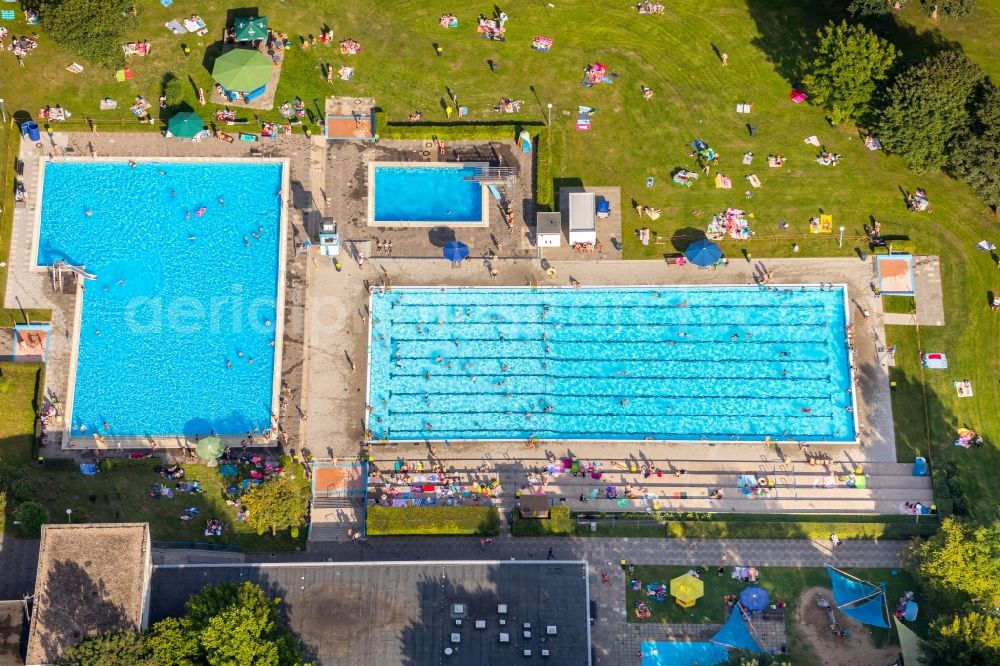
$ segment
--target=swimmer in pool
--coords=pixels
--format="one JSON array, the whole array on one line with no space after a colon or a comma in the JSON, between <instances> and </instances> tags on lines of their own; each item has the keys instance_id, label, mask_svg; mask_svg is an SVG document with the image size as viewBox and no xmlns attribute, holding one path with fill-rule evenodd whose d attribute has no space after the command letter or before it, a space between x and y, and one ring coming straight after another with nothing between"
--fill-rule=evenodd
<instances>
[{"instance_id":1,"label":"swimmer in pool","mask_svg":"<svg viewBox=\"0 0 1000 666\"><path fill-rule=\"evenodd\" d=\"M196 239L197 238L193 235L189 236L188 235L188 240L191 241L195 241Z\"/></svg>"},{"instance_id":2,"label":"swimmer in pool","mask_svg":"<svg viewBox=\"0 0 1000 666\"><path fill-rule=\"evenodd\" d=\"M228 368L232 368L232 364L231 360L226 359L226 367Z\"/></svg>"},{"instance_id":3,"label":"swimmer in pool","mask_svg":"<svg viewBox=\"0 0 1000 666\"><path fill-rule=\"evenodd\" d=\"M222 206L225 204L224 200L221 196L218 200L219 205Z\"/></svg>"},{"instance_id":4,"label":"swimmer in pool","mask_svg":"<svg viewBox=\"0 0 1000 666\"><path fill-rule=\"evenodd\" d=\"M166 175L166 171L161 169L162 170L158 170L159 175Z\"/></svg>"},{"instance_id":5,"label":"swimmer in pool","mask_svg":"<svg viewBox=\"0 0 1000 666\"><path fill-rule=\"evenodd\" d=\"M85 215L89 217L93 215L93 214L92 210L87 209L86 211L85 209Z\"/></svg>"},{"instance_id":6,"label":"swimmer in pool","mask_svg":"<svg viewBox=\"0 0 1000 666\"><path fill-rule=\"evenodd\" d=\"M249 357L248 360L248 364L253 364L254 360L252 357Z\"/></svg>"},{"instance_id":7,"label":"swimmer in pool","mask_svg":"<svg viewBox=\"0 0 1000 666\"><path fill-rule=\"evenodd\" d=\"M244 353L240 350L238 350L237 354L239 358L242 358L244 355Z\"/></svg>"},{"instance_id":8,"label":"swimmer in pool","mask_svg":"<svg viewBox=\"0 0 1000 666\"><path fill-rule=\"evenodd\" d=\"M186 211L185 214L185 219L190 220L191 216L191 215L190 211Z\"/></svg>"},{"instance_id":9,"label":"swimmer in pool","mask_svg":"<svg viewBox=\"0 0 1000 666\"><path fill-rule=\"evenodd\" d=\"M125 282L123 279L119 279L117 282L118 286L125 286Z\"/></svg>"},{"instance_id":10,"label":"swimmer in pool","mask_svg":"<svg viewBox=\"0 0 1000 666\"><path fill-rule=\"evenodd\" d=\"M176 197L176 192L175 190L171 190L170 192L170 196L173 198Z\"/></svg>"}]
</instances>

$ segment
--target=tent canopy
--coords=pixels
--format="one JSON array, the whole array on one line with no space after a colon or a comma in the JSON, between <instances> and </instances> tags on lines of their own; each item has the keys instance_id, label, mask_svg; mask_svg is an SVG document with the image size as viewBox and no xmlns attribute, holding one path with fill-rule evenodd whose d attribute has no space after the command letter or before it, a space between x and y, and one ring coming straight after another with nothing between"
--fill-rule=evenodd
<instances>
[{"instance_id":1,"label":"tent canopy","mask_svg":"<svg viewBox=\"0 0 1000 666\"><path fill-rule=\"evenodd\" d=\"M469 254L469 248L465 243L458 241L453 241L444 246L443 251L443 257L453 262L459 262L465 259Z\"/></svg>"},{"instance_id":2,"label":"tent canopy","mask_svg":"<svg viewBox=\"0 0 1000 666\"><path fill-rule=\"evenodd\" d=\"M224 447L222 442L217 436L210 436L204 438L199 441L196 447L197 454L200 459L206 461L218 458L223 452Z\"/></svg>"},{"instance_id":3,"label":"tent canopy","mask_svg":"<svg viewBox=\"0 0 1000 666\"><path fill-rule=\"evenodd\" d=\"M254 49L237 48L225 53L216 60L213 66L212 73L213 78L226 89L233 91L247 93L266 85L270 82L273 66L271 60L264 54Z\"/></svg>"},{"instance_id":4,"label":"tent canopy","mask_svg":"<svg viewBox=\"0 0 1000 666\"><path fill-rule=\"evenodd\" d=\"M670 581L670 594L679 600L685 602L692 602L704 596L704 582L686 572L684 575L676 577Z\"/></svg>"},{"instance_id":5,"label":"tent canopy","mask_svg":"<svg viewBox=\"0 0 1000 666\"><path fill-rule=\"evenodd\" d=\"M235 19L234 23L235 37L236 41L252 41L266 38L268 31L268 21L266 17L242 17Z\"/></svg>"},{"instance_id":6,"label":"tent canopy","mask_svg":"<svg viewBox=\"0 0 1000 666\"><path fill-rule=\"evenodd\" d=\"M729 648L748 650L755 652L763 652L754 638L743 616L743 612L739 604L735 604L725 625L712 637L711 641Z\"/></svg>"},{"instance_id":7,"label":"tent canopy","mask_svg":"<svg viewBox=\"0 0 1000 666\"><path fill-rule=\"evenodd\" d=\"M826 568L830 577L835 602L841 611L862 623L881 628L889 628L888 618L890 617L886 604L884 584L880 586L859 579L846 573L827 565Z\"/></svg>"},{"instance_id":8,"label":"tent canopy","mask_svg":"<svg viewBox=\"0 0 1000 666\"><path fill-rule=\"evenodd\" d=\"M204 128L205 123L202 118L193 112L180 112L175 114L168 120L167 127L168 132L175 137L182 138L192 138L198 135Z\"/></svg>"},{"instance_id":9,"label":"tent canopy","mask_svg":"<svg viewBox=\"0 0 1000 666\"><path fill-rule=\"evenodd\" d=\"M900 650L903 654L905 664L922 664L922 652L919 647L918 636L897 618L895 624L898 634L900 646Z\"/></svg>"},{"instance_id":10,"label":"tent canopy","mask_svg":"<svg viewBox=\"0 0 1000 666\"><path fill-rule=\"evenodd\" d=\"M714 264L722 258L722 251L720 247L711 241L702 239L693 243L685 250L685 254L688 260L692 263L699 266L709 266Z\"/></svg>"},{"instance_id":11,"label":"tent canopy","mask_svg":"<svg viewBox=\"0 0 1000 666\"><path fill-rule=\"evenodd\" d=\"M762 611L770 605L769 593L758 585L750 585L740 592L739 597L740 603L750 611Z\"/></svg>"}]
</instances>

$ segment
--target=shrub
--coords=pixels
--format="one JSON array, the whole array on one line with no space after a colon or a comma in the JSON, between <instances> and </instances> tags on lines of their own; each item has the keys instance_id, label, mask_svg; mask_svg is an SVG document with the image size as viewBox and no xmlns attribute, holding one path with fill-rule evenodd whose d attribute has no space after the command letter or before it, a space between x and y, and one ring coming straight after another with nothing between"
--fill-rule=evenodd
<instances>
[{"instance_id":1,"label":"shrub","mask_svg":"<svg viewBox=\"0 0 1000 666\"><path fill-rule=\"evenodd\" d=\"M21 504L17 509L15 513L15 518L18 522L22 531L29 536L39 536L42 525L49 523L49 511L45 506L33 501L28 501Z\"/></svg>"},{"instance_id":2,"label":"shrub","mask_svg":"<svg viewBox=\"0 0 1000 666\"><path fill-rule=\"evenodd\" d=\"M544 136L540 134L535 136L535 199L537 210L554 211L556 207L554 188L553 161L554 161L552 135L549 131Z\"/></svg>"},{"instance_id":3,"label":"shrub","mask_svg":"<svg viewBox=\"0 0 1000 666\"><path fill-rule=\"evenodd\" d=\"M117 68L124 64L124 55L119 45L125 42L129 30L136 24L133 0L44 0L41 5L42 27L46 34L69 54L79 56L100 65Z\"/></svg>"},{"instance_id":4,"label":"shrub","mask_svg":"<svg viewBox=\"0 0 1000 666\"><path fill-rule=\"evenodd\" d=\"M521 518L516 511L513 526L513 536L564 536L573 535L575 531L575 521L568 506L556 506L551 508L549 518L545 519Z\"/></svg>"},{"instance_id":5,"label":"shrub","mask_svg":"<svg viewBox=\"0 0 1000 666\"><path fill-rule=\"evenodd\" d=\"M387 123L378 126L378 114L376 114L376 125L379 129L379 139L412 140L432 139L451 140L483 140L512 141L517 139L521 130L538 127L541 123L533 122L518 123L502 121L491 122L419 123Z\"/></svg>"},{"instance_id":6,"label":"shrub","mask_svg":"<svg viewBox=\"0 0 1000 666\"><path fill-rule=\"evenodd\" d=\"M495 507L477 506L463 506L393 507L373 506L368 508L366 520L366 531L369 536L398 535L496 535L499 531L499 513Z\"/></svg>"}]
</instances>

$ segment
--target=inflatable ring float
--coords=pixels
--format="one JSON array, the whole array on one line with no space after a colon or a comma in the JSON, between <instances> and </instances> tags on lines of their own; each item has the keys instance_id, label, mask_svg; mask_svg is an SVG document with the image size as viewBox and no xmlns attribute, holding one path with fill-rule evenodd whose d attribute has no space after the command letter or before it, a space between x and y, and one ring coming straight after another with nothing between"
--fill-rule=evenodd
<instances>
[{"instance_id":1,"label":"inflatable ring float","mask_svg":"<svg viewBox=\"0 0 1000 666\"><path fill-rule=\"evenodd\" d=\"M355 105L359 105L361 104L361 100L359 99L355 99L354 102Z\"/></svg>"},{"instance_id":2,"label":"inflatable ring float","mask_svg":"<svg viewBox=\"0 0 1000 666\"><path fill-rule=\"evenodd\" d=\"M426 150L421 152L424 157L427 157L431 155L431 152L428 150Z\"/></svg>"},{"instance_id":3,"label":"inflatable ring float","mask_svg":"<svg viewBox=\"0 0 1000 666\"><path fill-rule=\"evenodd\" d=\"M41 142L39 142L35 144L36 149L37 148L43 148L43 143Z\"/></svg>"},{"instance_id":4,"label":"inflatable ring float","mask_svg":"<svg viewBox=\"0 0 1000 666\"><path fill-rule=\"evenodd\" d=\"M430 148L433 146L433 142L428 141L424 143L425 147L426 148Z\"/></svg>"}]
</instances>

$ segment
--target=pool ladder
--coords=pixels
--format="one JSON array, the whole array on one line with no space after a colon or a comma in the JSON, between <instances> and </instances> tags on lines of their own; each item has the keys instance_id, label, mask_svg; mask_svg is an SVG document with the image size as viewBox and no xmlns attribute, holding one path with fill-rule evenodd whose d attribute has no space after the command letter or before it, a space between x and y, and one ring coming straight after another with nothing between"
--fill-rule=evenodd
<instances>
[{"instance_id":1,"label":"pool ladder","mask_svg":"<svg viewBox=\"0 0 1000 666\"><path fill-rule=\"evenodd\" d=\"M464 178L466 181L489 182L512 182L517 179L518 171L517 167L502 166L498 167L474 167L473 174Z\"/></svg>"}]
</instances>

